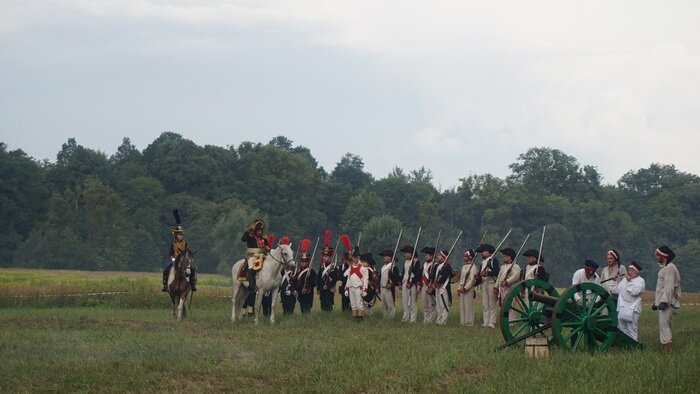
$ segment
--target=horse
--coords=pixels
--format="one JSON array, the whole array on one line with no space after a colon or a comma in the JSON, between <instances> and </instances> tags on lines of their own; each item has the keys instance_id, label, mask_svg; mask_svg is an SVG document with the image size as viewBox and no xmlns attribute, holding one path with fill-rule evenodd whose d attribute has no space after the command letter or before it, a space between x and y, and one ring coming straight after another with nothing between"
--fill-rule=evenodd
<instances>
[{"instance_id":1,"label":"horse","mask_svg":"<svg viewBox=\"0 0 700 394\"><path fill-rule=\"evenodd\" d=\"M285 244L271 250L266 256L262 267L259 272L256 282L257 293L255 299L254 310L255 314L254 318L255 324L258 324L259 316L261 309L262 299L265 292L270 291L272 294L272 301L270 317L270 323L274 325L275 319L275 314L274 309L278 291L282 281L282 272L285 267L293 268L297 265L294 259L294 254L289 244ZM232 307L231 322L235 323L237 317L240 317L242 301L247 295L250 290L248 281L239 281L237 277L239 270L243 264L247 264L246 259L239 259L232 267L232 279L233 283L232 296Z\"/></svg>"},{"instance_id":2,"label":"horse","mask_svg":"<svg viewBox=\"0 0 700 394\"><path fill-rule=\"evenodd\" d=\"M173 319L180 320L187 317L188 312L187 301L191 293L191 286L188 278L191 273L191 268L193 264L193 259L194 253L187 248L175 260L169 274L167 284L168 292L170 296L172 304L172 313Z\"/></svg>"}]
</instances>

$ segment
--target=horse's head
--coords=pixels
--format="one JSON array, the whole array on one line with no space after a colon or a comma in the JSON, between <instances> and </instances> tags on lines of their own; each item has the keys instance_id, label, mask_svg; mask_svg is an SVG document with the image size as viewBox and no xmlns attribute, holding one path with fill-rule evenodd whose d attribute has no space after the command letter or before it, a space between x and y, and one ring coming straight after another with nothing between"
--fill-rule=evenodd
<instances>
[{"instance_id":1,"label":"horse's head","mask_svg":"<svg viewBox=\"0 0 700 394\"><path fill-rule=\"evenodd\" d=\"M194 253L188 248L180 254L175 261L175 265L179 271L189 273L188 271L193 264L193 259Z\"/></svg>"},{"instance_id":2,"label":"horse's head","mask_svg":"<svg viewBox=\"0 0 700 394\"><path fill-rule=\"evenodd\" d=\"M281 244L279 246L281 258L284 265L288 268L292 268L292 269L296 267L296 263L294 259L294 253L292 250L291 245L287 244Z\"/></svg>"}]
</instances>

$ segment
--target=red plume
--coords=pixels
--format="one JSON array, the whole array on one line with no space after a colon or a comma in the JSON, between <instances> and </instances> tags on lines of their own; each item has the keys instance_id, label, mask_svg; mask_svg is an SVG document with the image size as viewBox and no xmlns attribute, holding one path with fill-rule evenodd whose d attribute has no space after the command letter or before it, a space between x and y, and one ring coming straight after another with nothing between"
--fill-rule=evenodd
<instances>
[{"instance_id":1,"label":"red plume","mask_svg":"<svg viewBox=\"0 0 700 394\"><path fill-rule=\"evenodd\" d=\"M274 245L276 238L275 234L269 234L267 238L268 240L268 246L269 244L271 248L273 244Z\"/></svg>"},{"instance_id":2,"label":"red plume","mask_svg":"<svg viewBox=\"0 0 700 394\"><path fill-rule=\"evenodd\" d=\"M289 237L285 236L283 236L280 240L279 244L282 245L289 245L290 241Z\"/></svg>"},{"instance_id":3,"label":"red plume","mask_svg":"<svg viewBox=\"0 0 700 394\"><path fill-rule=\"evenodd\" d=\"M331 231L328 228L325 232L324 239L324 247L329 248L330 246L332 235Z\"/></svg>"},{"instance_id":4,"label":"red plume","mask_svg":"<svg viewBox=\"0 0 700 394\"><path fill-rule=\"evenodd\" d=\"M352 250L352 246L351 241L348 235L346 234L342 234L341 237L341 241L348 252Z\"/></svg>"},{"instance_id":5,"label":"red plume","mask_svg":"<svg viewBox=\"0 0 700 394\"><path fill-rule=\"evenodd\" d=\"M310 246L311 242L311 240L307 239L303 239L300 246L300 250L302 254L306 254Z\"/></svg>"}]
</instances>

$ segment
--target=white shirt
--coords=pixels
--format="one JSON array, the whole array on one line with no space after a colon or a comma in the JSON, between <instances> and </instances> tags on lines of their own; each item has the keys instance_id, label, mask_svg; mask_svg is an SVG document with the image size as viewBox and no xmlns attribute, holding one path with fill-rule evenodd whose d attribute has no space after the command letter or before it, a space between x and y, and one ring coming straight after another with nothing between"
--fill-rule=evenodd
<instances>
[{"instance_id":1,"label":"white shirt","mask_svg":"<svg viewBox=\"0 0 700 394\"><path fill-rule=\"evenodd\" d=\"M601 282L611 278L617 278L615 279L611 279L601 285L611 294L616 293L616 288L624 276L628 272L623 265L619 264L617 269L614 265L613 267L607 266L602 270L601 275Z\"/></svg>"},{"instance_id":2,"label":"white shirt","mask_svg":"<svg viewBox=\"0 0 700 394\"><path fill-rule=\"evenodd\" d=\"M368 268L361 266L360 271L362 278L360 278L354 274L352 275L350 274L352 267L347 269L344 274L344 275L348 277L346 287L359 287L365 290L368 286L369 274Z\"/></svg>"},{"instance_id":3,"label":"white shirt","mask_svg":"<svg viewBox=\"0 0 700 394\"><path fill-rule=\"evenodd\" d=\"M593 283L600 284L600 278L596 272L589 278L586 277L584 268L581 268L574 273L572 281L572 286L582 283ZM576 301L580 300L581 296L579 292L574 295ZM587 298L589 302L593 295L592 293L588 293Z\"/></svg>"},{"instance_id":4,"label":"white shirt","mask_svg":"<svg viewBox=\"0 0 700 394\"><path fill-rule=\"evenodd\" d=\"M621 280L617 285L615 291L618 295L618 311L625 309L630 309L634 312L641 313L642 307L642 301L641 294L645 289L645 280L639 276L628 282L626 277Z\"/></svg>"},{"instance_id":5,"label":"white shirt","mask_svg":"<svg viewBox=\"0 0 700 394\"><path fill-rule=\"evenodd\" d=\"M475 264L473 262L465 263L461 269L460 281L460 285L464 287L465 290L470 290L471 287L473 287L475 280L475 273L476 275Z\"/></svg>"}]
</instances>

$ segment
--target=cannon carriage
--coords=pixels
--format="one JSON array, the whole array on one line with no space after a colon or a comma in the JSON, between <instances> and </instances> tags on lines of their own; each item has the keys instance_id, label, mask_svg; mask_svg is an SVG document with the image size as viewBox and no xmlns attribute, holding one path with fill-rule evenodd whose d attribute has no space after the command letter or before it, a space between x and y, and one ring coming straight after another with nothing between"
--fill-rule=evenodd
<instances>
[{"instance_id":1,"label":"cannon carriage","mask_svg":"<svg viewBox=\"0 0 700 394\"><path fill-rule=\"evenodd\" d=\"M570 287L559 294L556 288L547 282L537 279L532 279L519 282L511 289L504 299L500 316L500 327L505 343L497 348L500 349L516 345L531 337L538 336L546 337L550 345L557 344L560 348L571 351L604 352L614 346L636 348L642 348L641 344L620 331L617 327L618 320L615 302L608 292L596 283L583 283Z\"/></svg>"}]
</instances>

